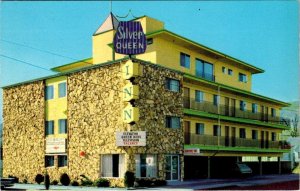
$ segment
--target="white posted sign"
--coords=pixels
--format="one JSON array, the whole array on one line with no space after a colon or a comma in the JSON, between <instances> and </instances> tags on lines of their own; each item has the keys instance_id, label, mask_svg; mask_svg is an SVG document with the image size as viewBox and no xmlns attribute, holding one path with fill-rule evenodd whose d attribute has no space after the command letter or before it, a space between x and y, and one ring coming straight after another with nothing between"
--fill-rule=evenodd
<instances>
[{"instance_id":1,"label":"white posted sign","mask_svg":"<svg viewBox=\"0 0 300 191\"><path fill-rule=\"evenodd\" d=\"M65 153L66 151L66 139L64 138L47 138L46 141L46 153Z\"/></svg>"},{"instance_id":2,"label":"white posted sign","mask_svg":"<svg viewBox=\"0 0 300 191\"><path fill-rule=\"evenodd\" d=\"M126 131L122 132L116 132L116 146L146 146L146 132L144 131Z\"/></svg>"}]
</instances>

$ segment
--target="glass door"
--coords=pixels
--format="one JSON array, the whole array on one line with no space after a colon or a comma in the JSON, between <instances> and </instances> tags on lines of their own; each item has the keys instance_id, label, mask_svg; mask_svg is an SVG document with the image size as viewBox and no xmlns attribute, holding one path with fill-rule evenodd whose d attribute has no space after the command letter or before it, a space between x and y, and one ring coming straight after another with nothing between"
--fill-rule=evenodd
<instances>
[{"instance_id":1,"label":"glass door","mask_svg":"<svg viewBox=\"0 0 300 191\"><path fill-rule=\"evenodd\" d=\"M179 180L179 156L177 155L167 155L166 158L166 180Z\"/></svg>"}]
</instances>

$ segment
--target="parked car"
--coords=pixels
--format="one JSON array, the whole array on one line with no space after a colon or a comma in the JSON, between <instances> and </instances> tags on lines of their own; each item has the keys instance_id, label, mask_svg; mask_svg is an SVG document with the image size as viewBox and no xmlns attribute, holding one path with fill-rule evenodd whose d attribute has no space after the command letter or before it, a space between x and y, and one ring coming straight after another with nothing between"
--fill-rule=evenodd
<instances>
[{"instance_id":1,"label":"parked car","mask_svg":"<svg viewBox=\"0 0 300 191\"><path fill-rule=\"evenodd\" d=\"M239 176L245 176L250 175L252 174L252 170L249 166L244 163L236 163L234 169L235 174Z\"/></svg>"},{"instance_id":2,"label":"parked car","mask_svg":"<svg viewBox=\"0 0 300 191\"><path fill-rule=\"evenodd\" d=\"M14 178L2 178L1 176L1 189L4 189L6 187L10 187L14 186L15 180Z\"/></svg>"}]
</instances>

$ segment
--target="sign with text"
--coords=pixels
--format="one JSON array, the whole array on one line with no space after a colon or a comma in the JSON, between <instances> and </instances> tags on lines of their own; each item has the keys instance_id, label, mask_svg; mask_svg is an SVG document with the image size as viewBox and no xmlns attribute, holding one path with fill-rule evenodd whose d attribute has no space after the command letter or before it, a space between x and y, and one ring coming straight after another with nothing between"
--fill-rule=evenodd
<instances>
[{"instance_id":1,"label":"sign with text","mask_svg":"<svg viewBox=\"0 0 300 191\"><path fill-rule=\"evenodd\" d=\"M64 138L47 138L46 141L46 153L65 153L66 151L66 139Z\"/></svg>"},{"instance_id":2,"label":"sign with text","mask_svg":"<svg viewBox=\"0 0 300 191\"><path fill-rule=\"evenodd\" d=\"M144 53L146 50L147 40L146 42L146 37L144 33L140 22L134 21L120 21L115 35L114 38L114 49L116 53L130 55L134 55Z\"/></svg>"},{"instance_id":3,"label":"sign with text","mask_svg":"<svg viewBox=\"0 0 300 191\"><path fill-rule=\"evenodd\" d=\"M126 131L122 132L116 132L116 146L146 146L146 132L144 131Z\"/></svg>"},{"instance_id":4,"label":"sign with text","mask_svg":"<svg viewBox=\"0 0 300 191\"><path fill-rule=\"evenodd\" d=\"M200 153L200 149L198 148L190 148L188 149L184 149L184 155L199 155Z\"/></svg>"}]
</instances>

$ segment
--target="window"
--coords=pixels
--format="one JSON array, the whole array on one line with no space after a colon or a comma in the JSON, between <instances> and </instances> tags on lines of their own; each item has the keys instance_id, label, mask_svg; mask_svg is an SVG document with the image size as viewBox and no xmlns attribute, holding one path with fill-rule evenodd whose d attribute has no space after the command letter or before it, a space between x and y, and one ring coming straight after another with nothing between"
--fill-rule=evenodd
<instances>
[{"instance_id":1,"label":"window","mask_svg":"<svg viewBox=\"0 0 300 191\"><path fill-rule=\"evenodd\" d=\"M254 103L252 103L252 113L257 113L258 111L258 105Z\"/></svg>"},{"instance_id":2,"label":"window","mask_svg":"<svg viewBox=\"0 0 300 191\"><path fill-rule=\"evenodd\" d=\"M54 90L53 85L49 86L46 86L45 91L45 100L49 100L54 98Z\"/></svg>"},{"instance_id":3,"label":"window","mask_svg":"<svg viewBox=\"0 0 300 191\"><path fill-rule=\"evenodd\" d=\"M217 125L214 125L213 128L213 136L221 136L221 127Z\"/></svg>"},{"instance_id":4,"label":"window","mask_svg":"<svg viewBox=\"0 0 300 191\"><path fill-rule=\"evenodd\" d=\"M239 73L239 81L241 82L245 82L246 84L247 80L247 76L245 74Z\"/></svg>"},{"instance_id":5,"label":"window","mask_svg":"<svg viewBox=\"0 0 300 191\"><path fill-rule=\"evenodd\" d=\"M213 103L216 107L219 103L220 97L217 95L213 95Z\"/></svg>"},{"instance_id":6,"label":"window","mask_svg":"<svg viewBox=\"0 0 300 191\"><path fill-rule=\"evenodd\" d=\"M213 64L211 64L199 59L196 59L196 75L197 77L201 77L211 81L214 81L213 68Z\"/></svg>"},{"instance_id":7,"label":"window","mask_svg":"<svg viewBox=\"0 0 300 191\"><path fill-rule=\"evenodd\" d=\"M167 78L166 81L166 88L171 91L178 92L179 92L180 88L180 84L179 80L171 79L172 78Z\"/></svg>"},{"instance_id":8,"label":"window","mask_svg":"<svg viewBox=\"0 0 300 191\"><path fill-rule=\"evenodd\" d=\"M226 67L222 67L222 73L224 73L225 75L226 71Z\"/></svg>"},{"instance_id":9,"label":"window","mask_svg":"<svg viewBox=\"0 0 300 191\"><path fill-rule=\"evenodd\" d=\"M59 119L59 134L66 134L67 132L67 119Z\"/></svg>"},{"instance_id":10,"label":"window","mask_svg":"<svg viewBox=\"0 0 300 191\"><path fill-rule=\"evenodd\" d=\"M167 116L166 119L166 127L169 128L180 128L180 118L178 117L171 116Z\"/></svg>"},{"instance_id":11,"label":"window","mask_svg":"<svg viewBox=\"0 0 300 191\"><path fill-rule=\"evenodd\" d=\"M64 83L59 83L58 88L59 90L58 94L59 92L59 98L67 96L66 95L66 82L62 82Z\"/></svg>"},{"instance_id":12,"label":"window","mask_svg":"<svg viewBox=\"0 0 300 191\"><path fill-rule=\"evenodd\" d=\"M196 134L204 135L204 124L202 123L196 123Z\"/></svg>"},{"instance_id":13,"label":"window","mask_svg":"<svg viewBox=\"0 0 300 191\"><path fill-rule=\"evenodd\" d=\"M186 68L190 68L190 55L188 55L184 53L180 53L180 65Z\"/></svg>"},{"instance_id":14,"label":"window","mask_svg":"<svg viewBox=\"0 0 300 191\"><path fill-rule=\"evenodd\" d=\"M45 135L50 135L54 134L54 121L46 121L45 124Z\"/></svg>"},{"instance_id":15,"label":"window","mask_svg":"<svg viewBox=\"0 0 300 191\"><path fill-rule=\"evenodd\" d=\"M276 117L276 110L273 108L271 108L271 115L272 117Z\"/></svg>"},{"instance_id":16,"label":"window","mask_svg":"<svg viewBox=\"0 0 300 191\"><path fill-rule=\"evenodd\" d=\"M258 131L256 130L252 130L252 139L258 139Z\"/></svg>"},{"instance_id":17,"label":"window","mask_svg":"<svg viewBox=\"0 0 300 191\"><path fill-rule=\"evenodd\" d=\"M68 162L67 158L67 155L58 155L58 167L62 167L67 166L67 160Z\"/></svg>"},{"instance_id":18,"label":"window","mask_svg":"<svg viewBox=\"0 0 300 191\"><path fill-rule=\"evenodd\" d=\"M137 154L136 156L135 154L136 170L136 177L157 177L157 157L156 155L144 154Z\"/></svg>"},{"instance_id":19,"label":"window","mask_svg":"<svg viewBox=\"0 0 300 191\"><path fill-rule=\"evenodd\" d=\"M101 176L104 177L124 177L124 164L125 158L123 154L104 154L106 155L102 155L101 166Z\"/></svg>"},{"instance_id":20,"label":"window","mask_svg":"<svg viewBox=\"0 0 300 191\"><path fill-rule=\"evenodd\" d=\"M232 69L228 69L228 75L232 75L231 76L233 75L233 70Z\"/></svg>"},{"instance_id":21,"label":"window","mask_svg":"<svg viewBox=\"0 0 300 191\"><path fill-rule=\"evenodd\" d=\"M242 111L246 111L246 102L244 101L240 101L240 110Z\"/></svg>"},{"instance_id":22,"label":"window","mask_svg":"<svg viewBox=\"0 0 300 191\"><path fill-rule=\"evenodd\" d=\"M195 101L198 102L203 102L204 98L203 100L204 94L202 91L196 90L195 93Z\"/></svg>"},{"instance_id":23,"label":"window","mask_svg":"<svg viewBox=\"0 0 300 191\"><path fill-rule=\"evenodd\" d=\"M149 38L148 40L147 38L147 45L153 44L153 38Z\"/></svg>"},{"instance_id":24,"label":"window","mask_svg":"<svg viewBox=\"0 0 300 191\"><path fill-rule=\"evenodd\" d=\"M45 156L45 167L50 167L54 166L54 156Z\"/></svg>"},{"instance_id":25,"label":"window","mask_svg":"<svg viewBox=\"0 0 300 191\"><path fill-rule=\"evenodd\" d=\"M245 128L241 128L239 129L240 131L240 138L246 138L246 132Z\"/></svg>"},{"instance_id":26,"label":"window","mask_svg":"<svg viewBox=\"0 0 300 191\"><path fill-rule=\"evenodd\" d=\"M271 139L272 141L276 141L276 134L277 133L273 132L271 134Z\"/></svg>"}]
</instances>

